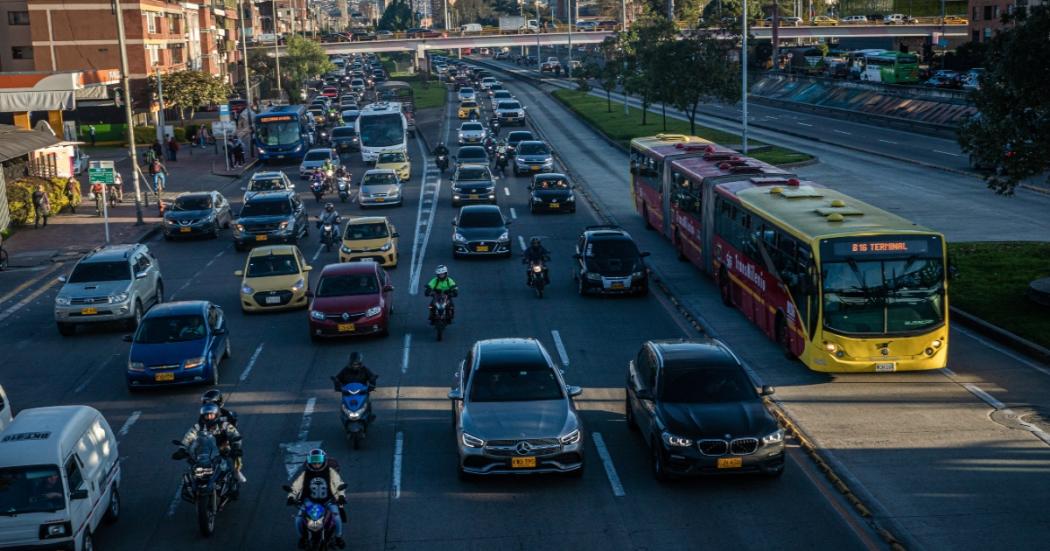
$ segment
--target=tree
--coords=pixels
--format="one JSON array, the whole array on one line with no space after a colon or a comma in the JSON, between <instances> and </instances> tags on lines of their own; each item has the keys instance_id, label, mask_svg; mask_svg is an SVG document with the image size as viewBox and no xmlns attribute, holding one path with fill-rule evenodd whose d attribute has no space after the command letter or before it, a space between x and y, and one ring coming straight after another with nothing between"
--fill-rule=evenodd
<instances>
[{"instance_id":1,"label":"tree","mask_svg":"<svg viewBox=\"0 0 1050 551\"><path fill-rule=\"evenodd\" d=\"M301 37L297 35L290 35L287 40L285 54L281 60L281 75L284 87L288 92L289 100L294 103L300 100L297 94L291 92L300 90L305 82L310 79L334 69L334 65L328 60L328 56L318 43Z\"/></svg>"},{"instance_id":2,"label":"tree","mask_svg":"<svg viewBox=\"0 0 1050 551\"><path fill-rule=\"evenodd\" d=\"M738 41L720 38L717 33L709 33L698 30L681 40L665 45L666 74L661 77L667 79L671 104L685 113L690 123L690 134L696 134L695 121L700 104L711 101L734 102L740 97L740 66L731 55Z\"/></svg>"},{"instance_id":3,"label":"tree","mask_svg":"<svg viewBox=\"0 0 1050 551\"><path fill-rule=\"evenodd\" d=\"M185 119L185 111L189 109L191 119L196 110L204 106L225 103L231 91L230 86L221 78L202 71L185 70L174 72L161 76L161 82L165 107L177 109L180 121ZM157 94L158 86L156 75L150 75L148 82L148 86L152 94Z\"/></svg>"},{"instance_id":4,"label":"tree","mask_svg":"<svg viewBox=\"0 0 1050 551\"><path fill-rule=\"evenodd\" d=\"M629 93L638 95L641 102L642 116L642 125L647 124L648 109L654 100L657 84L653 79L653 72L659 61L658 58L661 45L674 40L677 31L667 19L660 17L649 17L636 22L625 36L623 42L624 54L627 61L624 82L625 90Z\"/></svg>"},{"instance_id":5,"label":"tree","mask_svg":"<svg viewBox=\"0 0 1050 551\"><path fill-rule=\"evenodd\" d=\"M618 47L618 40L614 37L607 37L601 45L601 50L603 54L603 62L599 65L595 63L591 71L599 81L600 85L607 95L607 112L612 112L611 105L611 92L616 89L622 74L622 58L621 53Z\"/></svg>"},{"instance_id":6,"label":"tree","mask_svg":"<svg viewBox=\"0 0 1050 551\"><path fill-rule=\"evenodd\" d=\"M968 153L978 166L989 167L992 171L986 180L988 187L1000 194L1012 195L1016 185L1025 179L1050 171L1050 96L1047 92L1046 78L1050 71L1050 9L1035 6L1029 14L1022 10L1014 20L1015 26L995 36L990 43L984 65L988 69L978 88L970 96L979 113L962 124L959 134L959 142L963 151Z\"/></svg>"},{"instance_id":7,"label":"tree","mask_svg":"<svg viewBox=\"0 0 1050 551\"><path fill-rule=\"evenodd\" d=\"M414 26L414 22L412 9L406 0L395 0L393 3L389 4L381 17L377 26L379 30L400 31L404 31Z\"/></svg>"}]
</instances>

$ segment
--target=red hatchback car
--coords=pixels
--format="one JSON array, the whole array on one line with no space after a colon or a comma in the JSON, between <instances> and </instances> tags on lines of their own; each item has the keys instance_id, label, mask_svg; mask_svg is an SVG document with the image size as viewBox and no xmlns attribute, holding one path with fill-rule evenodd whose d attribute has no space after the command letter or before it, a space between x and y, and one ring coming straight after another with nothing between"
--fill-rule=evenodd
<instances>
[{"instance_id":1,"label":"red hatchback car","mask_svg":"<svg viewBox=\"0 0 1050 551\"><path fill-rule=\"evenodd\" d=\"M339 94L338 88L330 86L322 88L321 95L331 98L337 98Z\"/></svg>"},{"instance_id":2,"label":"red hatchback car","mask_svg":"<svg viewBox=\"0 0 1050 551\"><path fill-rule=\"evenodd\" d=\"M311 338L377 334L386 337L389 333L393 288L390 277L384 269L373 261L328 264L322 271L313 291L309 294L312 298L309 310L309 330Z\"/></svg>"}]
</instances>

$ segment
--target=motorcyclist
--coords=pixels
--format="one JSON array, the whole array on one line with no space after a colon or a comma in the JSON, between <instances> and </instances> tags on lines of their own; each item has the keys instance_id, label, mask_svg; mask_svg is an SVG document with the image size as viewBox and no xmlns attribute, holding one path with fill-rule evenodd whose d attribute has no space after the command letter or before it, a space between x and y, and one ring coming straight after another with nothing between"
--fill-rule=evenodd
<instances>
[{"instance_id":1,"label":"motorcyclist","mask_svg":"<svg viewBox=\"0 0 1050 551\"><path fill-rule=\"evenodd\" d=\"M202 405L212 403L218 406L220 414L223 420L236 427L238 418L237 414L233 411L225 407L225 397L219 389L212 389L205 392L201 397L201 401Z\"/></svg>"},{"instance_id":2,"label":"motorcyclist","mask_svg":"<svg viewBox=\"0 0 1050 551\"><path fill-rule=\"evenodd\" d=\"M439 265L435 271L435 275L426 285L425 296L435 296L435 292L449 295L448 310L449 323L452 323L454 316L454 305L451 298L458 295L458 287L455 281L449 276L447 267L443 265ZM432 323L435 317L434 308L434 300L432 299L429 307L430 313L430 319Z\"/></svg>"},{"instance_id":3,"label":"motorcyclist","mask_svg":"<svg viewBox=\"0 0 1050 551\"><path fill-rule=\"evenodd\" d=\"M335 209L333 203L327 202L323 211L319 217L318 224L319 228L326 224L333 224L333 238L338 240L340 235L340 225L341 218L339 214ZM322 231L321 239L323 240L324 236Z\"/></svg>"},{"instance_id":4,"label":"motorcyclist","mask_svg":"<svg viewBox=\"0 0 1050 551\"><path fill-rule=\"evenodd\" d=\"M491 134L486 137L484 144L483 144L488 154L493 155L495 151L497 143Z\"/></svg>"},{"instance_id":5,"label":"motorcyclist","mask_svg":"<svg viewBox=\"0 0 1050 551\"><path fill-rule=\"evenodd\" d=\"M498 132L500 125L499 117L495 115L489 118L489 125L490 129L494 132Z\"/></svg>"},{"instance_id":6,"label":"motorcyclist","mask_svg":"<svg viewBox=\"0 0 1050 551\"><path fill-rule=\"evenodd\" d=\"M549 285L549 274L545 263L550 260L549 251L542 245L541 240L537 237L533 237L530 241L530 246L525 249L523 256L523 263L529 266L526 275L526 282L528 285L530 275L528 270L531 270L531 263L538 262L544 266L543 273L545 283Z\"/></svg>"},{"instance_id":7,"label":"motorcyclist","mask_svg":"<svg viewBox=\"0 0 1050 551\"><path fill-rule=\"evenodd\" d=\"M447 157L449 153L448 149L442 141L434 150L433 153L436 156L441 156L443 155Z\"/></svg>"},{"instance_id":8,"label":"motorcyclist","mask_svg":"<svg viewBox=\"0 0 1050 551\"><path fill-rule=\"evenodd\" d=\"M496 148L496 154L494 157L494 163L497 170L502 174L504 173L506 167L509 162L509 148L505 140L500 140Z\"/></svg>"},{"instance_id":9,"label":"motorcyclist","mask_svg":"<svg viewBox=\"0 0 1050 551\"><path fill-rule=\"evenodd\" d=\"M341 385L345 385L355 382L375 386L378 376L363 364L363 355L359 352L352 352L349 357L347 365L342 368L335 378Z\"/></svg>"},{"instance_id":10,"label":"motorcyclist","mask_svg":"<svg viewBox=\"0 0 1050 551\"><path fill-rule=\"evenodd\" d=\"M181 445L188 450L197 439L199 435L204 432L210 433L215 439L216 443L224 457L233 457L232 466L238 483L243 483L247 481L241 472L243 452L242 437L235 426L221 415L220 407L214 403L210 402L202 405L199 411L199 419L187 432L181 440ZM239 485L231 491L234 498L239 494Z\"/></svg>"},{"instance_id":11,"label":"motorcyclist","mask_svg":"<svg viewBox=\"0 0 1050 551\"><path fill-rule=\"evenodd\" d=\"M291 491L287 496L288 505L299 504L305 498L319 504L324 504L330 511L334 524L336 546L340 548L346 547L342 537L343 525L339 507L346 502L345 491L339 488L343 485L343 481L333 462L329 461L323 449L315 448L309 452L303 467L291 485ZM305 548L306 536L303 526L302 510L301 507L296 517L296 529L299 535L299 548Z\"/></svg>"}]
</instances>

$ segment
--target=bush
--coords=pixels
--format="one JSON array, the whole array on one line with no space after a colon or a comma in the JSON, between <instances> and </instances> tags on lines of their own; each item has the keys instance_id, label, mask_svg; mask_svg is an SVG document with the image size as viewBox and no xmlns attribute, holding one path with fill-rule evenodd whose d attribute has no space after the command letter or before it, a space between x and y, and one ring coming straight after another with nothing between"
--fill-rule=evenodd
<instances>
[{"instance_id":1,"label":"bush","mask_svg":"<svg viewBox=\"0 0 1050 551\"><path fill-rule=\"evenodd\" d=\"M50 202L50 212L53 216L68 206L71 200L64 194L68 178L53 178L49 179L31 176L7 183L7 198L12 225L24 225L33 219L35 213L32 201L32 195L38 185L44 185ZM81 201L80 184L76 182L74 200L77 204Z\"/></svg>"}]
</instances>

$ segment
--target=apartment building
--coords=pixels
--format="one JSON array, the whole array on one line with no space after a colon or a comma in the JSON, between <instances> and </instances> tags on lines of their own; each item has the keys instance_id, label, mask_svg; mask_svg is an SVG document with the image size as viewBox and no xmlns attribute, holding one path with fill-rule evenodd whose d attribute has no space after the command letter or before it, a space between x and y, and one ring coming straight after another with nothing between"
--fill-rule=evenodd
<instances>
[{"instance_id":1,"label":"apartment building","mask_svg":"<svg viewBox=\"0 0 1050 551\"><path fill-rule=\"evenodd\" d=\"M969 22L972 42L984 42L990 40L995 34L1008 26L1002 23L1002 15L1013 14L1019 9L1025 9L1045 4L1045 0L969 0Z\"/></svg>"},{"instance_id":2,"label":"apartment building","mask_svg":"<svg viewBox=\"0 0 1050 551\"><path fill-rule=\"evenodd\" d=\"M10 72L33 71L35 67L33 56L30 19L25 0L0 0L0 72Z\"/></svg>"}]
</instances>

